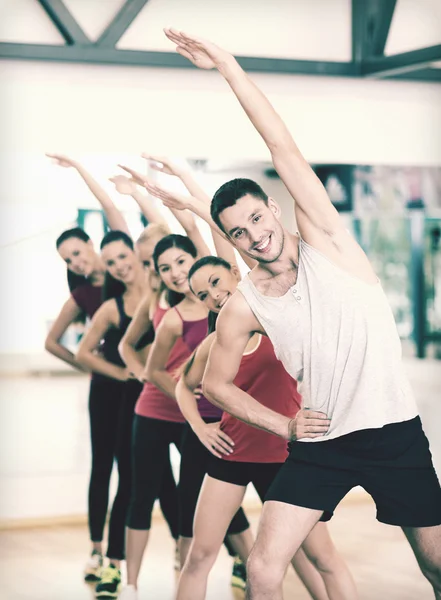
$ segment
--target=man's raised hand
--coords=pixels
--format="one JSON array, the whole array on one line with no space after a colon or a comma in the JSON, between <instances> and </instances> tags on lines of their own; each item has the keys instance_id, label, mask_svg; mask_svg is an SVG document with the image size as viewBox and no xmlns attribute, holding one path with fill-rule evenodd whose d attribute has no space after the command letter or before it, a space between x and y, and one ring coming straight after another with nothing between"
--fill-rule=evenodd
<instances>
[{"instance_id":1,"label":"man's raised hand","mask_svg":"<svg viewBox=\"0 0 441 600\"><path fill-rule=\"evenodd\" d=\"M168 39L176 44L176 51L187 59L199 68L208 70L221 66L227 60L232 58L229 53L210 42L201 38L171 28L167 28L163 30Z\"/></svg>"}]
</instances>

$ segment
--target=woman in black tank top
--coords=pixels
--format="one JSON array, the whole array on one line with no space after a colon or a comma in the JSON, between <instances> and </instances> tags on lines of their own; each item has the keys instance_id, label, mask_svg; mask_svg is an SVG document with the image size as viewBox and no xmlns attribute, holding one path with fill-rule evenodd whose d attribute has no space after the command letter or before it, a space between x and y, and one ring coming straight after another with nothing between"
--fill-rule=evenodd
<instances>
[{"instance_id":1,"label":"woman in black tank top","mask_svg":"<svg viewBox=\"0 0 441 600\"><path fill-rule=\"evenodd\" d=\"M117 461L119 477L118 489L112 510L111 522L118 521L117 539L109 539L109 547L108 551L109 565L101 574L101 580L97 587L97 597L119 587L121 577L120 570L120 561L125 558L124 549L125 523L130 496L131 482L131 437L134 408L143 385L130 374L118 352L118 346L142 297L149 291L146 274L141 262L134 252L133 242L127 234L115 231L106 234L101 244L102 258L107 270L103 291L105 300L94 316L90 327L82 339L76 358L79 363L99 374L101 378L113 380L111 396L119 395L119 401L112 409L109 405L109 397L103 398L96 410L101 420L106 419L113 409L112 423L116 425L114 457ZM159 500L173 538L178 539L178 501L176 485L169 462L164 476ZM144 354L139 360L146 360L146 351L153 340L153 333L150 329L142 336L137 345L139 352ZM107 496L101 500L107 508ZM105 513L102 506L96 512Z\"/></svg>"}]
</instances>

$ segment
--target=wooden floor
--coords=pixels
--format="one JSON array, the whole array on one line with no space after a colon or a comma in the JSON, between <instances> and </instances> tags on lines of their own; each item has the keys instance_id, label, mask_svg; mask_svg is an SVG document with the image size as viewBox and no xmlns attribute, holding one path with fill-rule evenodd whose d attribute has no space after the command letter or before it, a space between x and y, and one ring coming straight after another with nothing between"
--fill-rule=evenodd
<instances>
[{"instance_id":1,"label":"wooden floor","mask_svg":"<svg viewBox=\"0 0 441 600\"><path fill-rule=\"evenodd\" d=\"M0 599L5 600L86 600L93 598L93 589L82 582L82 568L89 550L85 526L59 526L50 528L26 529L0 532ZM360 600L433 600L431 588L421 574L412 553L399 529L382 525L375 520L375 509L371 501L349 500L341 504L329 526L336 545L349 564L359 589ZM175 587L175 578L173 568L173 543L163 522L154 520L151 541L145 557L140 584L140 600L172 600ZM229 585L231 560L223 549L209 580L208 600L230 600L243 598L242 593L232 591ZM305 600L309 597L293 572L289 570L285 584L285 599ZM257 511L248 515L255 530L259 515Z\"/></svg>"}]
</instances>

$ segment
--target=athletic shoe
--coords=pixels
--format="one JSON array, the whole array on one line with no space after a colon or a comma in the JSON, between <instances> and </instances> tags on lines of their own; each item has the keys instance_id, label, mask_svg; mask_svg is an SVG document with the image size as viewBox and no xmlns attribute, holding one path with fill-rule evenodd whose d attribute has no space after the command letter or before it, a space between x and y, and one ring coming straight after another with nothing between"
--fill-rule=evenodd
<instances>
[{"instance_id":1,"label":"athletic shoe","mask_svg":"<svg viewBox=\"0 0 441 600\"><path fill-rule=\"evenodd\" d=\"M95 582L100 581L103 562L103 557L98 551L94 550L91 556L88 560L85 567L84 571L84 575L85 581L90 582Z\"/></svg>"},{"instance_id":2,"label":"athletic shoe","mask_svg":"<svg viewBox=\"0 0 441 600\"><path fill-rule=\"evenodd\" d=\"M121 573L119 569L111 563L101 571L101 579L96 587L95 594L95 598L100 599L110 599L117 598L120 589L121 581Z\"/></svg>"},{"instance_id":3,"label":"athletic shoe","mask_svg":"<svg viewBox=\"0 0 441 600\"><path fill-rule=\"evenodd\" d=\"M247 576L246 571L246 567L239 557L236 557L234 561L231 580L231 586L239 588L245 590L246 586Z\"/></svg>"},{"instance_id":4,"label":"athletic shoe","mask_svg":"<svg viewBox=\"0 0 441 600\"><path fill-rule=\"evenodd\" d=\"M126 585L123 589L119 597L119 600L138 600L138 595L135 586L131 585Z\"/></svg>"}]
</instances>

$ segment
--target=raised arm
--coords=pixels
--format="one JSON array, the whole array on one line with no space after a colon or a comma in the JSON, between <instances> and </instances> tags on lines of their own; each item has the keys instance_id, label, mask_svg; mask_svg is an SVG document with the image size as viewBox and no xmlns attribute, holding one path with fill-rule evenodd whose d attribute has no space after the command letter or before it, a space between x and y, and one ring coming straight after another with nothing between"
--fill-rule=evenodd
<instances>
[{"instance_id":1,"label":"raised arm","mask_svg":"<svg viewBox=\"0 0 441 600\"><path fill-rule=\"evenodd\" d=\"M77 361L73 353L67 347L60 343L61 338L71 324L81 315L82 311L75 301L73 297L70 297L63 306L57 318L51 327L47 335L45 342L45 350L71 366L80 371L87 371L87 369Z\"/></svg>"},{"instance_id":2,"label":"raised arm","mask_svg":"<svg viewBox=\"0 0 441 600\"><path fill-rule=\"evenodd\" d=\"M107 376L120 381L126 381L129 377L129 373L127 369L111 363L96 353L100 343L107 331L117 323L118 317L116 304L113 299L105 302L98 310L93 317L90 328L86 332L82 339L76 355L76 360L90 370Z\"/></svg>"},{"instance_id":3,"label":"raised arm","mask_svg":"<svg viewBox=\"0 0 441 600\"><path fill-rule=\"evenodd\" d=\"M103 210L109 225L110 229L115 230L123 231L129 235L131 235L126 222L121 212L116 207L110 196L104 189L80 163L66 156L58 154L51 154L47 153L46 156L55 160L58 165L67 168L72 167L77 171L100 204Z\"/></svg>"},{"instance_id":4,"label":"raised arm","mask_svg":"<svg viewBox=\"0 0 441 600\"><path fill-rule=\"evenodd\" d=\"M109 179L115 186L117 192L123 195L128 195L132 197L138 205L142 213L149 223L154 223L167 225L165 218L160 213L154 205L149 199L147 195L142 193L133 180L124 175L117 175Z\"/></svg>"},{"instance_id":5,"label":"raised arm","mask_svg":"<svg viewBox=\"0 0 441 600\"><path fill-rule=\"evenodd\" d=\"M156 386L159 390L176 400L175 392L176 382L170 374L166 370L166 365L171 351L178 338L183 334L182 321L175 310L170 309L164 316L156 332L155 338L147 362L146 370L148 380Z\"/></svg>"},{"instance_id":6,"label":"raised arm","mask_svg":"<svg viewBox=\"0 0 441 600\"><path fill-rule=\"evenodd\" d=\"M192 240L198 252L198 257L206 256L210 254L210 251L204 240L197 225L193 215L188 210L178 209L171 206L167 206L181 225L189 238ZM121 168L129 173L137 184L141 185L150 191L146 184L148 182L148 178L142 174L126 166L119 165Z\"/></svg>"},{"instance_id":7,"label":"raised arm","mask_svg":"<svg viewBox=\"0 0 441 600\"><path fill-rule=\"evenodd\" d=\"M376 278L367 258L345 226L337 211L331 202L323 185L301 153L287 127L266 97L243 70L232 55L206 40L168 28L165 32L170 40L177 45L177 51L197 66L204 69L217 69L227 82L254 126L263 139L271 153L274 166L294 200L297 224L302 237L309 243L325 253L349 271L360 276L369 283L375 282Z\"/></svg>"},{"instance_id":8,"label":"raised arm","mask_svg":"<svg viewBox=\"0 0 441 600\"><path fill-rule=\"evenodd\" d=\"M201 218L210 226L212 233L213 241L217 255L233 265L237 266L236 257L232 245L223 233L216 225L213 221L210 214L210 209L211 199L205 191L199 184L188 169L183 168L173 162L168 157L155 156L143 153L143 157L149 161L149 166L153 169L171 176L178 177L185 186L190 195L186 208L187 208ZM160 198L167 207L180 209L179 199L175 197L175 202L173 202L174 192L168 192L168 197L172 201L167 203L167 192L164 197L165 190L160 186L153 185L150 190L148 185L152 182L147 181L145 185L152 195ZM163 194L158 196L155 192L162 190Z\"/></svg>"},{"instance_id":9,"label":"raised arm","mask_svg":"<svg viewBox=\"0 0 441 600\"><path fill-rule=\"evenodd\" d=\"M138 343L144 334L148 332L152 325L150 317L151 304L153 295L149 293L142 301L137 308L133 318L129 326L118 347L119 352L123 360L129 369L139 381L144 382L145 380L144 373L145 365L141 360L140 356L136 349Z\"/></svg>"}]
</instances>

